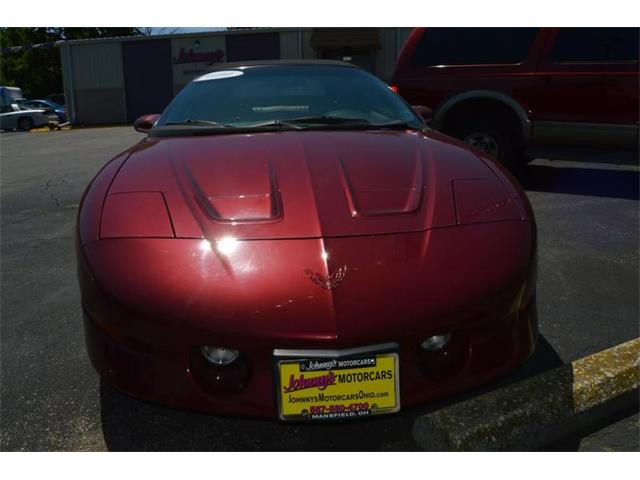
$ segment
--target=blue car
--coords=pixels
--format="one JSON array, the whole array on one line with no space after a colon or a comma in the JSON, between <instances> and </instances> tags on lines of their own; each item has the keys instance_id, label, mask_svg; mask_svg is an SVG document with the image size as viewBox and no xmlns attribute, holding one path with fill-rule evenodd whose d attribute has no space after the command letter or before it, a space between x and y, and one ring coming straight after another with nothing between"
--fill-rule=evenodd
<instances>
[{"instance_id":1,"label":"blue car","mask_svg":"<svg viewBox=\"0 0 640 480\"><path fill-rule=\"evenodd\" d=\"M58 104L50 100L44 99L38 99L36 100L29 100L22 102L21 101L21 105L34 109L52 109L58 117L60 123L66 123L67 119L65 107Z\"/></svg>"}]
</instances>

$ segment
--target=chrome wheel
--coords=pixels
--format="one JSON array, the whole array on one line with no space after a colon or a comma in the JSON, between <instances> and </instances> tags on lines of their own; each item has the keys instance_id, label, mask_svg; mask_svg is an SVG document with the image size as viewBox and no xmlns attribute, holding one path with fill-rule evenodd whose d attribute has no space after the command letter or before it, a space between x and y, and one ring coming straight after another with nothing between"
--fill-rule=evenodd
<instances>
[{"instance_id":1,"label":"chrome wheel","mask_svg":"<svg viewBox=\"0 0 640 480\"><path fill-rule=\"evenodd\" d=\"M466 143L490 155L494 158L498 158L499 151L498 142L496 138L490 134L485 132L474 132L465 136L463 140Z\"/></svg>"}]
</instances>

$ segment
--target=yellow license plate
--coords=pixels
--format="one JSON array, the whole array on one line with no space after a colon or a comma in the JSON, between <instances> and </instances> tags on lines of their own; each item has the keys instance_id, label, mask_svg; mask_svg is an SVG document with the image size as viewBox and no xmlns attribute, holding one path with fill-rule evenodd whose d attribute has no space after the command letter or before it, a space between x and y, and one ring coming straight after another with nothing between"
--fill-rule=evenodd
<instances>
[{"instance_id":1,"label":"yellow license plate","mask_svg":"<svg viewBox=\"0 0 640 480\"><path fill-rule=\"evenodd\" d=\"M279 414L282 420L325 420L361 417L396 412L400 409L398 366L398 355L394 353L383 353L354 358L324 358L289 360L278 361Z\"/></svg>"}]
</instances>

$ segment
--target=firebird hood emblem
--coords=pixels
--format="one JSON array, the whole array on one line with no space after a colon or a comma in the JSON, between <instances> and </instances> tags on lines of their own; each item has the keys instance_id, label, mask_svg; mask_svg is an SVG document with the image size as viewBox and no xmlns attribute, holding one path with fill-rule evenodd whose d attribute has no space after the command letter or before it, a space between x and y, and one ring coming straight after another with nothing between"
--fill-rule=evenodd
<instances>
[{"instance_id":1,"label":"firebird hood emblem","mask_svg":"<svg viewBox=\"0 0 640 480\"><path fill-rule=\"evenodd\" d=\"M322 288L329 290L337 287L343 280L347 272L347 266L343 265L334 272L326 276L308 269L305 269L305 273L310 280Z\"/></svg>"}]
</instances>

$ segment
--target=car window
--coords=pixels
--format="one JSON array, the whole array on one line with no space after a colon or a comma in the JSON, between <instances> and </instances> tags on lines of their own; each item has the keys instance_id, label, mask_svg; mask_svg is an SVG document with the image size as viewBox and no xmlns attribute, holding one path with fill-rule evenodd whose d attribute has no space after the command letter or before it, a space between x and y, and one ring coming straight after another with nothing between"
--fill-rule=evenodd
<instances>
[{"instance_id":1,"label":"car window","mask_svg":"<svg viewBox=\"0 0 640 480\"><path fill-rule=\"evenodd\" d=\"M414 66L420 67L446 65L516 64L525 60L532 44L538 33L539 28L427 28L424 34L416 47L412 62Z\"/></svg>"},{"instance_id":2,"label":"car window","mask_svg":"<svg viewBox=\"0 0 640 480\"><path fill-rule=\"evenodd\" d=\"M245 126L259 122L296 120L302 117L316 117L327 116L362 119L368 122L377 124L397 121L408 122L419 128L424 124L403 100L389 89L385 83L369 73L359 69L336 66L260 66L248 68L218 71L202 76L189 84L174 98L157 123L159 127L169 124L192 120L216 122L236 126Z\"/></svg>"},{"instance_id":3,"label":"car window","mask_svg":"<svg viewBox=\"0 0 640 480\"><path fill-rule=\"evenodd\" d=\"M55 102L51 101L39 101L41 102L37 102L39 106L38 108L43 108L58 109L63 108L63 107Z\"/></svg>"},{"instance_id":4,"label":"car window","mask_svg":"<svg viewBox=\"0 0 640 480\"><path fill-rule=\"evenodd\" d=\"M553 49L552 58L554 62L615 62L638 61L640 40L639 29L635 28L561 28Z\"/></svg>"}]
</instances>

